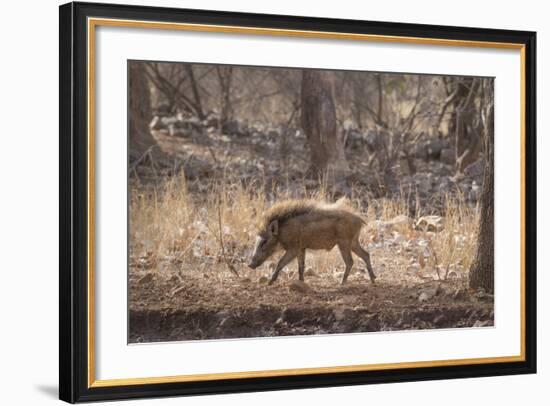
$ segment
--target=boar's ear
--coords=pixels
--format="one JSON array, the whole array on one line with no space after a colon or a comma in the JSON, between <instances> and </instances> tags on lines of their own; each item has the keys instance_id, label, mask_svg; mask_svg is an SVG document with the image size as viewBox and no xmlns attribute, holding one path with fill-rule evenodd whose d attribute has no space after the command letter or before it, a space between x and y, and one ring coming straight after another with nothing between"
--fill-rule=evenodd
<instances>
[{"instance_id":1,"label":"boar's ear","mask_svg":"<svg viewBox=\"0 0 550 406\"><path fill-rule=\"evenodd\" d=\"M270 234L273 235L277 235L278 233L278 220L274 220L269 224L268 229Z\"/></svg>"}]
</instances>

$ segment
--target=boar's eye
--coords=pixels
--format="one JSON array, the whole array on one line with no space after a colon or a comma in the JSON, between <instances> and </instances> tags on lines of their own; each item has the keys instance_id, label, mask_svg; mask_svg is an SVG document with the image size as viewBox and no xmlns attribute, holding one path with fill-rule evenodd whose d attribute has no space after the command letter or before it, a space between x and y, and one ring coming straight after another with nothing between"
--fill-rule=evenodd
<instances>
[{"instance_id":1,"label":"boar's eye","mask_svg":"<svg viewBox=\"0 0 550 406\"><path fill-rule=\"evenodd\" d=\"M258 236L256 240L256 247L259 248L260 248L265 244L266 240L266 239L263 238Z\"/></svg>"}]
</instances>

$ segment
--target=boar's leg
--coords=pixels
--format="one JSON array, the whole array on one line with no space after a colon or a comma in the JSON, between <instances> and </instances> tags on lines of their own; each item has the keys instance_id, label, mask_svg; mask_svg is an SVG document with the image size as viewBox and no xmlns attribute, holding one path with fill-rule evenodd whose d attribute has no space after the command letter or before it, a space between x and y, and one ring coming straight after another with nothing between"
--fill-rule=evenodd
<instances>
[{"instance_id":1,"label":"boar's leg","mask_svg":"<svg viewBox=\"0 0 550 406\"><path fill-rule=\"evenodd\" d=\"M346 266L344 274L342 279L341 284L345 284L352 268L354 262L351 253L349 244L341 243L339 243L338 246Z\"/></svg>"},{"instance_id":2,"label":"boar's leg","mask_svg":"<svg viewBox=\"0 0 550 406\"><path fill-rule=\"evenodd\" d=\"M371 282L374 283L376 278L376 277L373 271L370 259L370 256L368 252L361 247L358 241L356 241L352 246L352 248L353 252L361 258L362 258L365 263L367 267L367 269Z\"/></svg>"},{"instance_id":3,"label":"boar's leg","mask_svg":"<svg viewBox=\"0 0 550 406\"><path fill-rule=\"evenodd\" d=\"M293 260L298 255L298 251L296 250L288 250L279 261L274 272L273 273L270 280L268 284L270 285L274 282L275 282L281 270Z\"/></svg>"},{"instance_id":4,"label":"boar's leg","mask_svg":"<svg viewBox=\"0 0 550 406\"><path fill-rule=\"evenodd\" d=\"M299 279L300 281L304 281L305 260L305 249L301 249L298 255L298 267Z\"/></svg>"}]
</instances>

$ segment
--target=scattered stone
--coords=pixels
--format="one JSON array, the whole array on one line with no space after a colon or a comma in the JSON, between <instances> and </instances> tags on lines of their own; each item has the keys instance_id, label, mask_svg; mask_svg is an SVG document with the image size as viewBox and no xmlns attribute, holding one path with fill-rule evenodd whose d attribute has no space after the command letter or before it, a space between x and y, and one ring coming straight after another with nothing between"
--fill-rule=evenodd
<instances>
[{"instance_id":1,"label":"scattered stone","mask_svg":"<svg viewBox=\"0 0 550 406\"><path fill-rule=\"evenodd\" d=\"M152 120L149 125L150 130L159 130L165 127L162 122L161 118L159 116L155 116Z\"/></svg>"},{"instance_id":2,"label":"scattered stone","mask_svg":"<svg viewBox=\"0 0 550 406\"><path fill-rule=\"evenodd\" d=\"M239 125L238 121L234 120L231 120L224 123L223 122L222 129L221 129L224 134L233 135L238 133L239 131Z\"/></svg>"},{"instance_id":3,"label":"scattered stone","mask_svg":"<svg viewBox=\"0 0 550 406\"><path fill-rule=\"evenodd\" d=\"M405 236L397 232L393 232L394 237L392 241L390 242L393 243L395 245L399 245L406 241Z\"/></svg>"},{"instance_id":4,"label":"scattered stone","mask_svg":"<svg viewBox=\"0 0 550 406\"><path fill-rule=\"evenodd\" d=\"M312 268L307 268L304 273L304 275L309 277L316 276L316 274L313 270Z\"/></svg>"},{"instance_id":5,"label":"scattered stone","mask_svg":"<svg viewBox=\"0 0 550 406\"><path fill-rule=\"evenodd\" d=\"M271 130L267 133L268 137L272 138L273 139L277 139L279 136L279 132L273 129Z\"/></svg>"},{"instance_id":6,"label":"scattered stone","mask_svg":"<svg viewBox=\"0 0 550 406\"><path fill-rule=\"evenodd\" d=\"M474 180L475 181L472 181L471 189L468 197L470 201L476 202L480 199L481 193L481 188L479 184Z\"/></svg>"},{"instance_id":7,"label":"scattered stone","mask_svg":"<svg viewBox=\"0 0 550 406\"><path fill-rule=\"evenodd\" d=\"M292 291L300 293L307 293L311 291L311 287L304 282L299 280L293 280L290 284L289 286L289 290Z\"/></svg>"},{"instance_id":8,"label":"scattered stone","mask_svg":"<svg viewBox=\"0 0 550 406\"><path fill-rule=\"evenodd\" d=\"M350 129L348 132L346 142L346 146L350 147L352 149L358 149L363 148L367 141L366 137L360 130L356 129Z\"/></svg>"},{"instance_id":9,"label":"scattered stone","mask_svg":"<svg viewBox=\"0 0 550 406\"><path fill-rule=\"evenodd\" d=\"M345 310L340 308L338 308L333 310L333 315L335 320L338 321L342 321L345 317Z\"/></svg>"},{"instance_id":10,"label":"scattered stone","mask_svg":"<svg viewBox=\"0 0 550 406\"><path fill-rule=\"evenodd\" d=\"M454 165L455 163L456 154L454 149L450 148L446 148L442 150L441 149L440 160L440 161L446 164L450 165Z\"/></svg>"},{"instance_id":11,"label":"scattered stone","mask_svg":"<svg viewBox=\"0 0 550 406\"><path fill-rule=\"evenodd\" d=\"M486 294L484 289L482 288L481 288L475 293L475 297L479 299L480 299L484 298Z\"/></svg>"},{"instance_id":12,"label":"scattered stone","mask_svg":"<svg viewBox=\"0 0 550 406\"><path fill-rule=\"evenodd\" d=\"M146 284L150 283L154 281L155 275L152 273L148 273L146 274L137 281L141 284Z\"/></svg>"},{"instance_id":13,"label":"scattered stone","mask_svg":"<svg viewBox=\"0 0 550 406\"><path fill-rule=\"evenodd\" d=\"M440 159L441 154L442 150L446 147L446 143L444 140L436 138L427 143L426 147L426 151L428 159Z\"/></svg>"},{"instance_id":14,"label":"scattered stone","mask_svg":"<svg viewBox=\"0 0 550 406\"><path fill-rule=\"evenodd\" d=\"M433 215L426 216L420 217L417 221L415 225L415 229L423 231L428 231L437 232L442 231L443 227L443 220L441 216Z\"/></svg>"},{"instance_id":15,"label":"scattered stone","mask_svg":"<svg viewBox=\"0 0 550 406\"><path fill-rule=\"evenodd\" d=\"M430 295L426 292L421 292L418 298L418 301L421 303L427 302L430 298Z\"/></svg>"},{"instance_id":16,"label":"scattered stone","mask_svg":"<svg viewBox=\"0 0 550 406\"><path fill-rule=\"evenodd\" d=\"M477 300L485 302L489 302L493 300L494 296L488 293L487 293L482 289L481 289L476 292L474 296Z\"/></svg>"},{"instance_id":17,"label":"scattered stone","mask_svg":"<svg viewBox=\"0 0 550 406\"><path fill-rule=\"evenodd\" d=\"M431 173L422 178L417 181L416 186L418 193L422 196L426 196L431 192L432 186L432 182L430 178Z\"/></svg>"},{"instance_id":18,"label":"scattered stone","mask_svg":"<svg viewBox=\"0 0 550 406\"><path fill-rule=\"evenodd\" d=\"M490 320L480 321L482 320L477 320L473 325L472 327L485 327L490 325L491 323L491 321Z\"/></svg>"},{"instance_id":19,"label":"scattered stone","mask_svg":"<svg viewBox=\"0 0 550 406\"><path fill-rule=\"evenodd\" d=\"M467 297L467 293L465 289L456 289L452 296L453 300L457 300L458 301L463 300Z\"/></svg>"},{"instance_id":20,"label":"scattered stone","mask_svg":"<svg viewBox=\"0 0 550 406\"><path fill-rule=\"evenodd\" d=\"M207 127L217 127L219 126L219 122L218 118L212 116L207 119L205 124L206 124Z\"/></svg>"},{"instance_id":21,"label":"scattered stone","mask_svg":"<svg viewBox=\"0 0 550 406\"><path fill-rule=\"evenodd\" d=\"M154 110L154 114L162 117L170 115L171 110L169 104L167 103L162 103Z\"/></svg>"}]
</instances>

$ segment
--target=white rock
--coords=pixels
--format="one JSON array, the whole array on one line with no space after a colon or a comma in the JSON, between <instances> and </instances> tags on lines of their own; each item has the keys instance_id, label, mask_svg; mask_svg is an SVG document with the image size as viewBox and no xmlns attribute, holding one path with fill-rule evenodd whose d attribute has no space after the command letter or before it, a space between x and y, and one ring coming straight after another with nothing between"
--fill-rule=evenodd
<instances>
[{"instance_id":1,"label":"white rock","mask_svg":"<svg viewBox=\"0 0 550 406\"><path fill-rule=\"evenodd\" d=\"M419 302L424 303L422 302L426 302L430 299L430 295L428 293L424 292L423 292L419 295L418 300Z\"/></svg>"},{"instance_id":2,"label":"white rock","mask_svg":"<svg viewBox=\"0 0 550 406\"><path fill-rule=\"evenodd\" d=\"M443 228L443 220L441 216L433 215L426 216L420 217L417 221L415 225L415 229L419 230L428 231L441 231Z\"/></svg>"}]
</instances>

